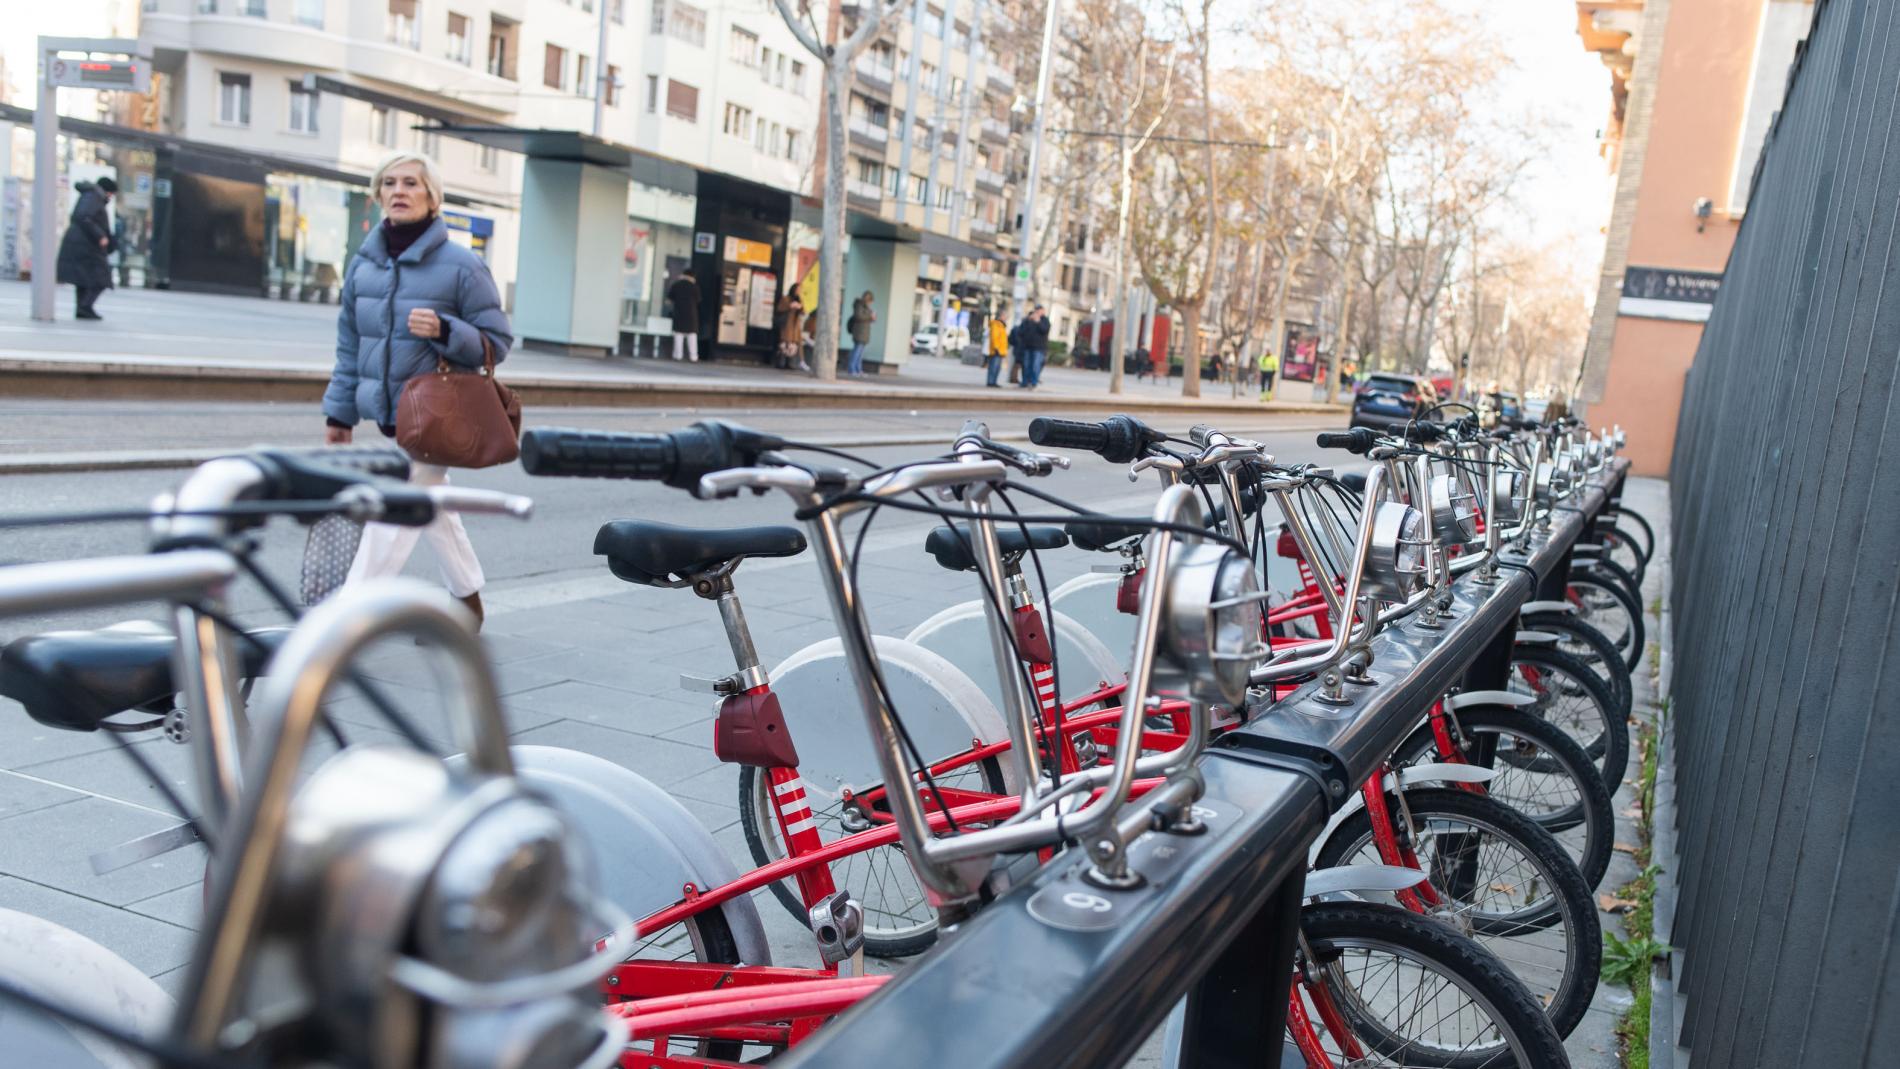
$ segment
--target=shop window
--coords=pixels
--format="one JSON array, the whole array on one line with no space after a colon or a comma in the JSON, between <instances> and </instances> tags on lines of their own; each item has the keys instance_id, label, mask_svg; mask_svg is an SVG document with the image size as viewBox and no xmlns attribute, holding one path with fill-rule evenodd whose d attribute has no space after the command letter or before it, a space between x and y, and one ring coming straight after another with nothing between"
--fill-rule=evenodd
<instances>
[{"instance_id":1,"label":"shop window","mask_svg":"<svg viewBox=\"0 0 1900 1069\"><path fill-rule=\"evenodd\" d=\"M760 61L758 36L754 33L734 24L729 29L729 38L728 59L746 66L757 66Z\"/></svg>"},{"instance_id":2,"label":"shop window","mask_svg":"<svg viewBox=\"0 0 1900 1069\"><path fill-rule=\"evenodd\" d=\"M574 91L577 95L591 99L595 91L592 63L591 57L583 54L577 57Z\"/></svg>"},{"instance_id":3,"label":"shop window","mask_svg":"<svg viewBox=\"0 0 1900 1069\"><path fill-rule=\"evenodd\" d=\"M444 56L454 62L466 65L472 64L472 49L469 33L469 20L466 16L451 12L447 16L447 43Z\"/></svg>"},{"instance_id":4,"label":"shop window","mask_svg":"<svg viewBox=\"0 0 1900 1069\"><path fill-rule=\"evenodd\" d=\"M697 122L697 104L699 92L697 88L673 79L667 79L667 115L691 122Z\"/></svg>"},{"instance_id":5,"label":"shop window","mask_svg":"<svg viewBox=\"0 0 1900 1069\"><path fill-rule=\"evenodd\" d=\"M295 8L295 20L301 24L321 29L324 24L324 0L297 0Z\"/></svg>"},{"instance_id":6,"label":"shop window","mask_svg":"<svg viewBox=\"0 0 1900 1069\"><path fill-rule=\"evenodd\" d=\"M565 49L553 44L546 44L544 56L544 86L558 90L565 88L566 78L567 53Z\"/></svg>"},{"instance_id":7,"label":"shop window","mask_svg":"<svg viewBox=\"0 0 1900 1069\"><path fill-rule=\"evenodd\" d=\"M608 65L606 73L606 104L611 107L617 107L620 103L620 91L622 84L620 67L616 65Z\"/></svg>"},{"instance_id":8,"label":"shop window","mask_svg":"<svg viewBox=\"0 0 1900 1069\"><path fill-rule=\"evenodd\" d=\"M725 106L721 132L742 140L747 140L751 138L754 122L754 116L752 110L733 103L729 103Z\"/></svg>"},{"instance_id":9,"label":"shop window","mask_svg":"<svg viewBox=\"0 0 1900 1069\"><path fill-rule=\"evenodd\" d=\"M488 47L487 70L488 75L513 81L517 79L516 62L518 47L519 24L503 17L491 15L491 24Z\"/></svg>"},{"instance_id":10,"label":"shop window","mask_svg":"<svg viewBox=\"0 0 1900 1069\"><path fill-rule=\"evenodd\" d=\"M250 125L251 78L249 74L220 72L219 122L236 125Z\"/></svg>"},{"instance_id":11,"label":"shop window","mask_svg":"<svg viewBox=\"0 0 1900 1069\"><path fill-rule=\"evenodd\" d=\"M417 21L418 0L388 0L386 28L387 41L411 49L420 49L419 25Z\"/></svg>"},{"instance_id":12,"label":"shop window","mask_svg":"<svg viewBox=\"0 0 1900 1069\"><path fill-rule=\"evenodd\" d=\"M290 81L289 86L289 129L294 132L315 134L319 132L318 123L318 115L320 96L315 90L306 88L300 81Z\"/></svg>"}]
</instances>

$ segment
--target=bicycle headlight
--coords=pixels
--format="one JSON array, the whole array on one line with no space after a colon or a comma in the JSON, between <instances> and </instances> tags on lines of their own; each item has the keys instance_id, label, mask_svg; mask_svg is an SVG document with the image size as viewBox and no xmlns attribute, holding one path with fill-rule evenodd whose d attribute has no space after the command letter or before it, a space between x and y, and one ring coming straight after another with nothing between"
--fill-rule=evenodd
<instances>
[{"instance_id":1,"label":"bicycle headlight","mask_svg":"<svg viewBox=\"0 0 1900 1069\"><path fill-rule=\"evenodd\" d=\"M1434 532L1441 542L1448 544L1469 542L1477 537L1477 503L1474 495L1468 492L1452 473L1442 473L1431 477L1430 492Z\"/></svg>"},{"instance_id":2,"label":"bicycle headlight","mask_svg":"<svg viewBox=\"0 0 1900 1069\"><path fill-rule=\"evenodd\" d=\"M1490 482L1490 491L1492 499L1492 515L1499 524L1514 524L1521 518L1521 512L1517 498L1521 490L1523 474L1513 469L1500 467L1493 469Z\"/></svg>"},{"instance_id":3,"label":"bicycle headlight","mask_svg":"<svg viewBox=\"0 0 1900 1069\"><path fill-rule=\"evenodd\" d=\"M1244 699L1253 666L1262 657L1262 604L1257 574L1250 561L1221 544L1175 542L1168 565L1167 600L1163 607L1157 668L1183 686L1189 695L1200 702L1236 704Z\"/></svg>"},{"instance_id":4,"label":"bicycle headlight","mask_svg":"<svg viewBox=\"0 0 1900 1069\"><path fill-rule=\"evenodd\" d=\"M1425 579L1423 532L1424 515L1416 508L1396 502L1382 502L1374 515L1371 540L1362 585L1365 592L1394 601L1403 601L1417 591Z\"/></svg>"}]
</instances>

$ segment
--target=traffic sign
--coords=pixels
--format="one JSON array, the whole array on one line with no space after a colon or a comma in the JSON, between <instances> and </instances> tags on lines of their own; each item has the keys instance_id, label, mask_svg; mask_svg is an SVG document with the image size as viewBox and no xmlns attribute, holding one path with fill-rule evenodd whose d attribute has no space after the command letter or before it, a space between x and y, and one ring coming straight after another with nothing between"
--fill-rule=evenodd
<instances>
[{"instance_id":1,"label":"traffic sign","mask_svg":"<svg viewBox=\"0 0 1900 1069\"><path fill-rule=\"evenodd\" d=\"M54 55L48 58L46 86L57 88L71 88L149 92L151 74L149 62L141 58L120 59L80 58Z\"/></svg>"}]
</instances>

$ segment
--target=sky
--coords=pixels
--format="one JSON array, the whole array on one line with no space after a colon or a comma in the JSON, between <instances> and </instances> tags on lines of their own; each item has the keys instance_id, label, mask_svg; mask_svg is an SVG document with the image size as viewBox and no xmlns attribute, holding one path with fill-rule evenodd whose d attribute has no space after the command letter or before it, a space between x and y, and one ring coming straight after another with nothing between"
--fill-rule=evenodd
<instances>
[{"instance_id":1,"label":"sky","mask_svg":"<svg viewBox=\"0 0 1900 1069\"><path fill-rule=\"evenodd\" d=\"M4 18L0 18L0 55L5 57L6 76L15 94L10 101L22 107L33 108L35 98L37 38L41 36L106 37L111 35L113 14L123 5L135 4L138 0L59 0L55 4L38 0L0 0L0 7L5 9ZM66 90L61 93L63 114L91 117L95 112L89 101L81 101L80 97L93 98L94 93Z\"/></svg>"}]
</instances>

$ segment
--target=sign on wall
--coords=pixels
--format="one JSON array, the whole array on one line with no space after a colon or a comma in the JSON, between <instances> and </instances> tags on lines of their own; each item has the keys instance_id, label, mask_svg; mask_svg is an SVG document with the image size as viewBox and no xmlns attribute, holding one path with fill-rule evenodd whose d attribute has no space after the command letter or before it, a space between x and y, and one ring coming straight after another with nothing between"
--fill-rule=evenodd
<instances>
[{"instance_id":1,"label":"sign on wall","mask_svg":"<svg viewBox=\"0 0 1900 1069\"><path fill-rule=\"evenodd\" d=\"M1620 315L1701 322L1707 320L1717 295L1723 276L1719 273L1636 266L1626 267L1618 310Z\"/></svg>"},{"instance_id":2,"label":"sign on wall","mask_svg":"<svg viewBox=\"0 0 1900 1069\"><path fill-rule=\"evenodd\" d=\"M728 262L742 264L755 267L771 267L773 247L766 243L730 236L725 237L724 259Z\"/></svg>"}]
</instances>

